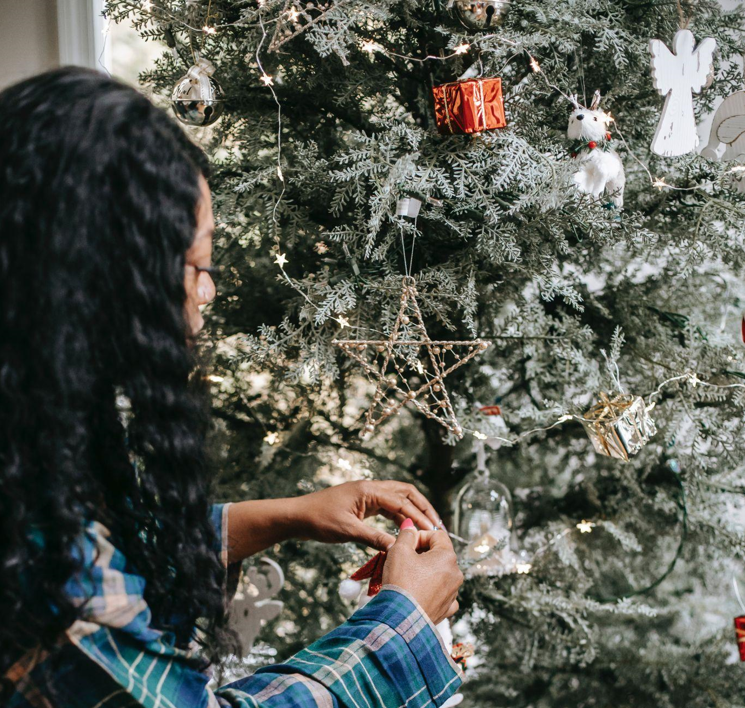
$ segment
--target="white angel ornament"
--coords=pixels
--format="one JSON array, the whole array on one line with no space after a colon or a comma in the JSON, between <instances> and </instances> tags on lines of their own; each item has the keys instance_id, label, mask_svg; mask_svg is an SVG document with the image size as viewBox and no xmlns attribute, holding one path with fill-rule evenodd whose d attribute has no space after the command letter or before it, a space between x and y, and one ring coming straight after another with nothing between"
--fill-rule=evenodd
<instances>
[{"instance_id":1,"label":"white angel ornament","mask_svg":"<svg viewBox=\"0 0 745 708\"><path fill-rule=\"evenodd\" d=\"M658 39L650 40L651 65L654 86L666 98L661 118L652 142L651 148L654 153L665 157L679 156L695 150L699 143L694 112L692 93L698 93L709 84L713 76L713 57L716 46L716 39L706 38L696 47L693 34L688 29L680 29L673 39L673 53Z\"/></svg>"}]
</instances>

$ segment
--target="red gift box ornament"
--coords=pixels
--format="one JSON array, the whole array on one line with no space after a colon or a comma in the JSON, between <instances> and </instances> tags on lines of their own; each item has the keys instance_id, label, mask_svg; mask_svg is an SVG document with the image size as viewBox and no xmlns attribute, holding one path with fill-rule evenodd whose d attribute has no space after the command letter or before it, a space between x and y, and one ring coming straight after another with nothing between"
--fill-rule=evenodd
<instances>
[{"instance_id":1,"label":"red gift box ornament","mask_svg":"<svg viewBox=\"0 0 745 708\"><path fill-rule=\"evenodd\" d=\"M741 661L745 661L745 615L734 618L734 623L740 658Z\"/></svg>"},{"instance_id":2,"label":"red gift box ornament","mask_svg":"<svg viewBox=\"0 0 745 708\"><path fill-rule=\"evenodd\" d=\"M486 79L472 79L447 83L433 88L436 121L439 132L445 134L471 134L506 127L506 122L500 77Z\"/></svg>"}]
</instances>

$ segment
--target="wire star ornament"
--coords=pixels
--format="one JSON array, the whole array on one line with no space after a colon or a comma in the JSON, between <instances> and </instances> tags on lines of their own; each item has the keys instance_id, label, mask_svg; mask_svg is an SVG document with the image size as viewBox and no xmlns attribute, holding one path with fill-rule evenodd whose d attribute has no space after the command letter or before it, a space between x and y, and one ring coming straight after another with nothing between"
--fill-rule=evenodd
<instances>
[{"instance_id":1,"label":"wire star ornament","mask_svg":"<svg viewBox=\"0 0 745 708\"><path fill-rule=\"evenodd\" d=\"M403 277L400 309L389 338L385 340L334 340L333 344L361 365L370 379L378 382L372 403L367 411L362 436L367 437L373 433L377 425L398 412L409 402L425 416L437 421L458 438L463 438L463 431L455 415L444 381L447 376L488 347L490 342L481 339L462 341L439 341L429 339L418 303L414 277ZM424 356L420 358L420 350L424 350Z\"/></svg>"}]
</instances>

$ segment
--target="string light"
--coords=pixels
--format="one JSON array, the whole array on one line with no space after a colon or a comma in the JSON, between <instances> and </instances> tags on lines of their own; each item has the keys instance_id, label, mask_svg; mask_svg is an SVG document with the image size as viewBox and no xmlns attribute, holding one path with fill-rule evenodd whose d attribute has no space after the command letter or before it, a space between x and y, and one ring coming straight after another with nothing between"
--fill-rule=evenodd
<instances>
[{"instance_id":1,"label":"string light","mask_svg":"<svg viewBox=\"0 0 745 708\"><path fill-rule=\"evenodd\" d=\"M214 26L211 26L205 25L202 29L205 34L212 35L216 34L217 30Z\"/></svg>"},{"instance_id":2,"label":"string light","mask_svg":"<svg viewBox=\"0 0 745 708\"><path fill-rule=\"evenodd\" d=\"M487 435L479 431L474 431L472 436L479 440L485 440L489 437Z\"/></svg>"},{"instance_id":3,"label":"string light","mask_svg":"<svg viewBox=\"0 0 745 708\"><path fill-rule=\"evenodd\" d=\"M594 522L584 520L576 524L576 529L580 531L580 533L585 534L591 533L596 526Z\"/></svg>"},{"instance_id":4,"label":"string light","mask_svg":"<svg viewBox=\"0 0 745 708\"><path fill-rule=\"evenodd\" d=\"M658 178L655 178L652 184L653 188L654 187L661 190L665 188L669 188L672 186L668 184L662 179Z\"/></svg>"},{"instance_id":5,"label":"string light","mask_svg":"<svg viewBox=\"0 0 745 708\"><path fill-rule=\"evenodd\" d=\"M206 377L208 381L212 382L213 383L220 383L224 381L224 377L215 374L211 374Z\"/></svg>"},{"instance_id":6,"label":"string light","mask_svg":"<svg viewBox=\"0 0 745 708\"><path fill-rule=\"evenodd\" d=\"M470 44L466 43L464 43L454 47L454 53L457 55L462 55L467 53L470 49Z\"/></svg>"},{"instance_id":7,"label":"string light","mask_svg":"<svg viewBox=\"0 0 745 708\"><path fill-rule=\"evenodd\" d=\"M539 73L542 71L540 66L537 60L532 56L530 56L530 66L534 73Z\"/></svg>"},{"instance_id":8,"label":"string light","mask_svg":"<svg viewBox=\"0 0 745 708\"><path fill-rule=\"evenodd\" d=\"M273 77L265 73L260 77L260 79L264 85L268 87L274 85Z\"/></svg>"},{"instance_id":9,"label":"string light","mask_svg":"<svg viewBox=\"0 0 745 708\"><path fill-rule=\"evenodd\" d=\"M290 21L292 22L296 22L299 18L300 14L296 8L292 7L288 12L288 16Z\"/></svg>"},{"instance_id":10,"label":"string light","mask_svg":"<svg viewBox=\"0 0 745 708\"><path fill-rule=\"evenodd\" d=\"M279 440L279 436L277 432L269 432L263 439L268 445L272 446L276 444Z\"/></svg>"},{"instance_id":11,"label":"string light","mask_svg":"<svg viewBox=\"0 0 745 708\"><path fill-rule=\"evenodd\" d=\"M521 575L525 575L529 574L532 569L532 564L528 562L518 562L515 566L516 573Z\"/></svg>"},{"instance_id":12,"label":"string light","mask_svg":"<svg viewBox=\"0 0 745 708\"><path fill-rule=\"evenodd\" d=\"M284 268L284 266L288 261L285 253L278 253L275 257L274 261L280 268Z\"/></svg>"},{"instance_id":13,"label":"string light","mask_svg":"<svg viewBox=\"0 0 745 708\"><path fill-rule=\"evenodd\" d=\"M343 328L351 326L347 318L342 315L340 315L336 320L339 325Z\"/></svg>"},{"instance_id":14,"label":"string light","mask_svg":"<svg viewBox=\"0 0 745 708\"><path fill-rule=\"evenodd\" d=\"M351 463L347 460L343 458L341 458L337 460L337 465L342 469L347 471L351 471L352 467Z\"/></svg>"}]
</instances>

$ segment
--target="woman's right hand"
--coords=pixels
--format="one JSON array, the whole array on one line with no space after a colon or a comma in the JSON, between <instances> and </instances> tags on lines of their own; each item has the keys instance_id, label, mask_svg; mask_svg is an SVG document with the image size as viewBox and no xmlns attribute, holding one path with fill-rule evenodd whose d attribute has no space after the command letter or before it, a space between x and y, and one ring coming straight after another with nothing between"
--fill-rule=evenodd
<instances>
[{"instance_id":1,"label":"woman's right hand","mask_svg":"<svg viewBox=\"0 0 745 708\"><path fill-rule=\"evenodd\" d=\"M458 566L452 543L444 530L426 531L418 531L413 525L408 528L402 528L395 543L387 553L383 576L383 584L392 584L405 590L415 598L424 611L435 625L454 614L458 610L457 593L463 581L463 575Z\"/></svg>"}]
</instances>

